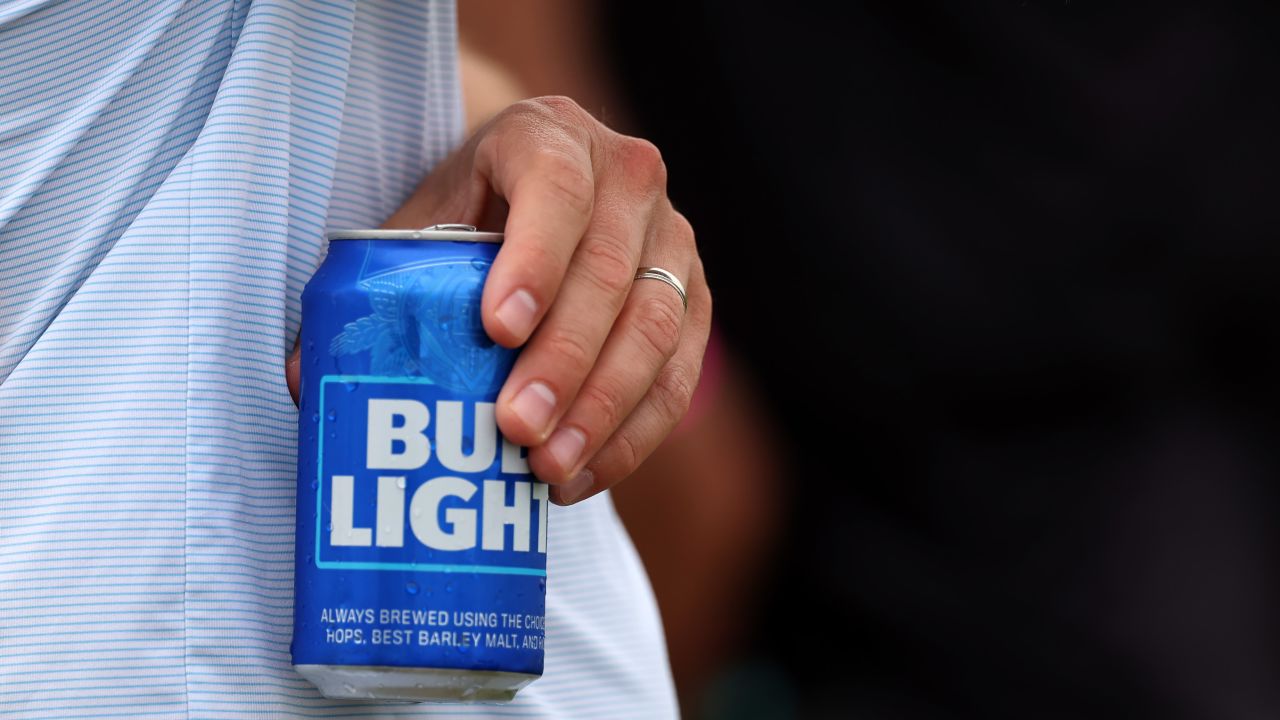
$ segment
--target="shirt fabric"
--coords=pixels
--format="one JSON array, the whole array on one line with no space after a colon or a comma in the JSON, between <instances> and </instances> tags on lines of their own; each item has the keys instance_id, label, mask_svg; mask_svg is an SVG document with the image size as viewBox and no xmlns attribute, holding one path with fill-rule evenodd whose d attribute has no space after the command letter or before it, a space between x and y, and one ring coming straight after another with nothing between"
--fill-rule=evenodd
<instances>
[{"instance_id":1,"label":"shirt fabric","mask_svg":"<svg viewBox=\"0 0 1280 720\"><path fill-rule=\"evenodd\" d=\"M505 706L388 705L327 700L291 669L296 414L281 368L299 328L299 293L321 259L326 227L374 227L406 198L420 178L462 138L454 8L450 2L194 1L0 0L0 717L127 718L671 717L676 711L659 618L642 566L606 495L572 508L550 510L546 674Z\"/></svg>"}]
</instances>

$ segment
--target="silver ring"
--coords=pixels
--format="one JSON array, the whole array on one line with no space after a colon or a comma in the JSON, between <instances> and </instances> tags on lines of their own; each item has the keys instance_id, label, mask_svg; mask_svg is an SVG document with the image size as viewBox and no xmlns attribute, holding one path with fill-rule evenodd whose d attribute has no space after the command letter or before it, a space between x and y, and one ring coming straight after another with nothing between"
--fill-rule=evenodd
<instances>
[{"instance_id":1,"label":"silver ring","mask_svg":"<svg viewBox=\"0 0 1280 720\"><path fill-rule=\"evenodd\" d=\"M680 280L671 272L658 267L639 267L635 278L636 280L643 279L652 279L661 281L669 285L676 290L680 297L684 310L687 312L688 301L686 292Z\"/></svg>"}]
</instances>

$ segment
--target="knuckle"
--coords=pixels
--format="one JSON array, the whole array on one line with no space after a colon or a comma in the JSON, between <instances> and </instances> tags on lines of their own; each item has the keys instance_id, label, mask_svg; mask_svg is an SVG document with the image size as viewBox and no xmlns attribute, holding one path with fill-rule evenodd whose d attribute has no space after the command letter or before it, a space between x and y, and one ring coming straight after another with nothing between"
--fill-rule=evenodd
<instances>
[{"instance_id":1,"label":"knuckle","mask_svg":"<svg viewBox=\"0 0 1280 720\"><path fill-rule=\"evenodd\" d=\"M608 234L597 234L584 243L581 249L585 266L582 271L589 280L600 290L612 296L620 297L630 289L635 273L635 265L624 241Z\"/></svg>"},{"instance_id":2,"label":"knuckle","mask_svg":"<svg viewBox=\"0 0 1280 720\"><path fill-rule=\"evenodd\" d=\"M584 373L591 363L593 356L590 343L586 335L572 326L562 325L551 330L546 340L546 347L558 366L567 367L578 373Z\"/></svg>"},{"instance_id":3,"label":"knuckle","mask_svg":"<svg viewBox=\"0 0 1280 720\"><path fill-rule=\"evenodd\" d=\"M621 389L614 383L596 379L582 387L580 391L581 400L589 406L599 427L606 431L602 434L607 436L622 422L624 405Z\"/></svg>"},{"instance_id":4,"label":"knuckle","mask_svg":"<svg viewBox=\"0 0 1280 720\"><path fill-rule=\"evenodd\" d=\"M691 318L697 321L709 324L713 306L713 296L708 285L703 264L700 258L695 255L689 282L687 288L689 303L689 313Z\"/></svg>"},{"instance_id":5,"label":"knuckle","mask_svg":"<svg viewBox=\"0 0 1280 720\"><path fill-rule=\"evenodd\" d=\"M682 324L682 309L674 299L657 295L644 297L636 306L633 325L642 342L653 354L665 361L673 356L679 344Z\"/></svg>"},{"instance_id":6,"label":"knuckle","mask_svg":"<svg viewBox=\"0 0 1280 720\"><path fill-rule=\"evenodd\" d=\"M621 142L618 150L623 168L629 176L643 180L646 184L665 187L667 180L667 170L665 162L659 149L651 142L641 138L625 137Z\"/></svg>"},{"instance_id":7,"label":"knuckle","mask_svg":"<svg viewBox=\"0 0 1280 720\"><path fill-rule=\"evenodd\" d=\"M580 145L588 145L598 140L601 136L601 131L608 130L574 99L564 96L553 95L536 98L530 101L536 108L537 113L543 120L545 125L557 128L565 141Z\"/></svg>"},{"instance_id":8,"label":"knuckle","mask_svg":"<svg viewBox=\"0 0 1280 720\"><path fill-rule=\"evenodd\" d=\"M631 474L638 467L645 456L640 443L632 432L623 431L618 433L615 437L616 456L614 462L618 477L624 477Z\"/></svg>"},{"instance_id":9,"label":"knuckle","mask_svg":"<svg viewBox=\"0 0 1280 720\"><path fill-rule=\"evenodd\" d=\"M713 297L708 288L703 284L697 293L697 304L699 308L699 312L705 324L709 325L713 312Z\"/></svg>"},{"instance_id":10,"label":"knuckle","mask_svg":"<svg viewBox=\"0 0 1280 720\"><path fill-rule=\"evenodd\" d=\"M683 245L690 247L696 247L696 235L691 223L682 213L673 210L673 218L672 218L674 234L679 242Z\"/></svg>"},{"instance_id":11,"label":"knuckle","mask_svg":"<svg viewBox=\"0 0 1280 720\"><path fill-rule=\"evenodd\" d=\"M539 122L543 121L552 113L552 109L543 101L548 98L526 98L510 104L503 110L500 116L522 123L526 123L532 120Z\"/></svg>"},{"instance_id":12,"label":"knuckle","mask_svg":"<svg viewBox=\"0 0 1280 720\"><path fill-rule=\"evenodd\" d=\"M569 97L561 95L552 95L534 98L525 102L531 103L542 111L559 118L578 117L586 112L576 101Z\"/></svg>"},{"instance_id":13,"label":"knuckle","mask_svg":"<svg viewBox=\"0 0 1280 720\"><path fill-rule=\"evenodd\" d=\"M579 142L583 139L582 130L591 128L594 121L590 114L571 98L563 96L544 96L518 101L508 106L496 116L495 121L500 127L520 134L543 138L554 138L561 141Z\"/></svg>"},{"instance_id":14,"label":"knuckle","mask_svg":"<svg viewBox=\"0 0 1280 720\"><path fill-rule=\"evenodd\" d=\"M696 370L679 363L669 363L659 374L653 386L653 396L659 410L670 424L674 425L688 412L698 380Z\"/></svg>"}]
</instances>

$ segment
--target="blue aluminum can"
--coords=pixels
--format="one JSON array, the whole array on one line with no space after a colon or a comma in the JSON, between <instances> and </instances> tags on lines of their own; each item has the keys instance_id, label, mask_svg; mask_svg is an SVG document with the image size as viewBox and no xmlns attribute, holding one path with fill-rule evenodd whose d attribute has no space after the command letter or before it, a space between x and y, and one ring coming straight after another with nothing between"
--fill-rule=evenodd
<instances>
[{"instance_id":1,"label":"blue aluminum can","mask_svg":"<svg viewBox=\"0 0 1280 720\"><path fill-rule=\"evenodd\" d=\"M548 491L531 476L523 449L506 442L496 428L493 405L518 353L493 344L479 319L482 287L502 237L463 226L439 226L418 231L357 230L330 233L329 254L304 291L298 469L295 616L292 651L295 668L330 698L507 702L543 670Z\"/></svg>"}]
</instances>

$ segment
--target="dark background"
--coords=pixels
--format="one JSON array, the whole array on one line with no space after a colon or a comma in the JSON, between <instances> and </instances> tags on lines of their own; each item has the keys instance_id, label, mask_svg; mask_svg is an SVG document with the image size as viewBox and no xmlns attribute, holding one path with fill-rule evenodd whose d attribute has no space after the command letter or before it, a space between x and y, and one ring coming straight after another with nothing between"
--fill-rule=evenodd
<instances>
[{"instance_id":1,"label":"dark background","mask_svg":"<svg viewBox=\"0 0 1280 720\"><path fill-rule=\"evenodd\" d=\"M787 528L761 597L742 598L759 611L736 656L689 714L709 718L1280 718L1279 455L1280 170L1280 37L1277 10L1265 5L966 2L781 3L655 0L603 4L607 43L638 130L664 149L674 203L697 227L721 329L733 353L752 372L788 445L783 493L791 499Z\"/></svg>"}]
</instances>

